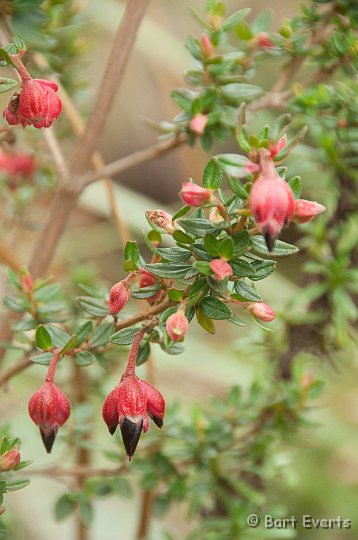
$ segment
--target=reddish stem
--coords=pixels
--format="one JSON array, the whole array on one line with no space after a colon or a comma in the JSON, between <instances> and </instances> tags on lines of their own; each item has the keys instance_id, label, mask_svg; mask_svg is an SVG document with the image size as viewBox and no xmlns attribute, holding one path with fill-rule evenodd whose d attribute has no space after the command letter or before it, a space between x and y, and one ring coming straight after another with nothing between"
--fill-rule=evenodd
<instances>
[{"instance_id":1,"label":"reddish stem","mask_svg":"<svg viewBox=\"0 0 358 540\"><path fill-rule=\"evenodd\" d=\"M140 343L147 329L143 328L141 330L136 333L131 349L129 354L127 366L125 371L125 375L135 375L136 360L138 355L139 347Z\"/></svg>"},{"instance_id":2,"label":"reddish stem","mask_svg":"<svg viewBox=\"0 0 358 540\"><path fill-rule=\"evenodd\" d=\"M20 59L17 55L9 54L10 57L20 75L22 80L28 80L32 78L30 74L27 70L24 65Z\"/></svg>"},{"instance_id":3,"label":"reddish stem","mask_svg":"<svg viewBox=\"0 0 358 540\"><path fill-rule=\"evenodd\" d=\"M57 351L53 353L53 356L50 362L47 373L45 381L48 382L53 383L54 378L57 365L59 358L60 360L60 355L58 351Z\"/></svg>"}]
</instances>

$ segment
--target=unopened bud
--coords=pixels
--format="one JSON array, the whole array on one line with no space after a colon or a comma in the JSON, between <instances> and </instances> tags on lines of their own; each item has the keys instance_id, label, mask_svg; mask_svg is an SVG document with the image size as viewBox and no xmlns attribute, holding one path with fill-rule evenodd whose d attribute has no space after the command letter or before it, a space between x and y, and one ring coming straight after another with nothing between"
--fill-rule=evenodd
<instances>
[{"instance_id":1,"label":"unopened bud","mask_svg":"<svg viewBox=\"0 0 358 540\"><path fill-rule=\"evenodd\" d=\"M199 136L204 134L205 129L208 120L206 115L200 113L196 115L190 120L189 125L191 132Z\"/></svg>"},{"instance_id":2,"label":"unopened bud","mask_svg":"<svg viewBox=\"0 0 358 540\"><path fill-rule=\"evenodd\" d=\"M0 470L3 471L8 471L14 469L15 466L19 464L21 459L20 457L20 453L18 449L14 449L5 453L1 456L0 463Z\"/></svg>"},{"instance_id":3,"label":"unopened bud","mask_svg":"<svg viewBox=\"0 0 358 540\"><path fill-rule=\"evenodd\" d=\"M25 294L27 294L31 292L34 284L31 275L24 271L23 273L21 270L20 277L20 284L22 289Z\"/></svg>"},{"instance_id":4,"label":"unopened bud","mask_svg":"<svg viewBox=\"0 0 358 540\"><path fill-rule=\"evenodd\" d=\"M183 201L188 205L194 207L199 207L204 204L209 202L212 197L212 192L210 189L204 188L196 184L189 182L184 182L182 185L182 189L179 194Z\"/></svg>"},{"instance_id":5,"label":"unopened bud","mask_svg":"<svg viewBox=\"0 0 358 540\"><path fill-rule=\"evenodd\" d=\"M188 330L189 323L182 310L180 308L176 313L172 314L166 321L166 330L169 336L172 341L178 341L183 339Z\"/></svg>"},{"instance_id":6,"label":"unopened bud","mask_svg":"<svg viewBox=\"0 0 358 540\"><path fill-rule=\"evenodd\" d=\"M252 302L254 303L249 303L246 307L251 313L254 317L264 322L272 322L276 317L275 312L272 307L265 303L261 302Z\"/></svg>"},{"instance_id":7,"label":"unopened bud","mask_svg":"<svg viewBox=\"0 0 358 540\"><path fill-rule=\"evenodd\" d=\"M140 273L140 277L139 284L140 288L143 288L151 286L156 284L157 282L157 278L152 274L146 270L141 268ZM160 290L159 290L152 296L146 299L149 304L151 304L158 300L158 299L162 297L164 291Z\"/></svg>"},{"instance_id":8,"label":"unopened bud","mask_svg":"<svg viewBox=\"0 0 358 540\"><path fill-rule=\"evenodd\" d=\"M154 210L152 211L147 211L146 214L147 220L156 227L167 233L172 235L176 230L173 224L172 215L164 210Z\"/></svg>"},{"instance_id":9,"label":"unopened bud","mask_svg":"<svg viewBox=\"0 0 358 540\"><path fill-rule=\"evenodd\" d=\"M214 54L215 49L209 37L205 34L201 36L201 46L203 54L206 58L208 58Z\"/></svg>"},{"instance_id":10,"label":"unopened bud","mask_svg":"<svg viewBox=\"0 0 358 540\"><path fill-rule=\"evenodd\" d=\"M269 143L269 147L270 153L271 158L274 158L282 149L286 147L287 143L287 136L285 135L279 139L276 143L273 142Z\"/></svg>"},{"instance_id":11,"label":"unopened bud","mask_svg":"<svg viewBox=\"0 0 358 540\"><path fill-rule=\"evenodd\" d=\"M209 265L214 275L214 279L218 281L224 280L225 278L230 277L233 273L232 267L225 260L221 259L215 259L211 261Z\"/></svg>"},{"instance_id":12,"label":"unopened bud","mask_svg":"<svg viewBox=\"0 0 358 540\"><path fill-rule=\"evenodd\" d=\"M124 307L127 303L130 297L130 290L128 284L124 281L120 281L113 286L110 291L109 296L109 314L114 315L120 312Z\"/></svg>"},{"instance_id":13,"label":"unopened bud","mask_svg":"<svg viewBox=\"0 0 358 540\"><path fill-rule=\"evenodd\" d=\"M275 47L275 45L268 36L267 33L263 32L257 35L257 45L263 48L271 48Z\"/></svg>"},{"instance_id":14,"label":"unopened bud","mask_svg":"<svg viewBox=\"0 0 358 540\"><path fill-rule=\"evenodd\" d=\"M322 213L326 210L325 206L319 203L314 201L310 201L302 199L295 200L295 211L293 219L295 222L303 224L308 222L315 218L318 215Z\"/></svg>"}]
</instances>

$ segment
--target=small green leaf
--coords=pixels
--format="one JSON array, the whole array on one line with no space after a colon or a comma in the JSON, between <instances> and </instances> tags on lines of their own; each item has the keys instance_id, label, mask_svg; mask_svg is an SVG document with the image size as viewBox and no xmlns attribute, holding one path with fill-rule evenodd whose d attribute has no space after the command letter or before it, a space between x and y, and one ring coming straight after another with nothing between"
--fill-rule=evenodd
<instances>
[{"instance_id":1,"label":"small green leaf","mask_svg":"<svg viewBox=\"0 0 358 540\"><path fill-rule=\"evenodd\" d=\"M272 256L287 256L298 252L300 250L296 246L289 244L279 240L276 240L274 250L271 252L268 251L264 238L261 236L257 235L251 237L250 240L252 247L255 252L264 254Z\"/></svg>"},{"instance_id":2,"label":"small green leaf","mask_svg":"<svg viewBox=\"0 0 358 540\"><path fill-rule=\"evenodd\" d=\"M39 325L36 330L35 337L36 343L39 348L46 351L52 347L52 342L51 337L45 326L41 325Z\"/></svg>"},{"instance_id":3,"label":"small green leaf","mask_svg":"<svg viewBox=\"0 0 358 540\"><path fill-rule=\"evenodd\" d=\"M69 494L63 494L56 502L54 511L55 513L55 517L56 521L60 521L72 514L76 508L77 504L73 497Z\"/></svg>"},{"instance_id":4,"label":"small green leaf","mask_svg":"<svg viewBox=\"0 0 358 540\"><path fill-rule=\"evenodd\" d=\"M208 254L214 257L218 257L220 250L220 243L218 239L212 234L207 234L204 238L204 247Z\"/></svg>"},{"instance_id":5,"label":"small green leaf","mask_svg":"<svg viewBox=\"0 0 358 540\"><path fill-rule=\"evenodd\" d=\"M210 318L206 315L204 313L199 307L196 311L196 314L197 320L201 327L207 332L211 334L215 334L215 326L211 318Z\"/></svg>"},{"instance_id":6,"label":"small green leaf","mask_svg":"<svg viewBox=\"0 0 358 540\"><path fill-rule=\"evenodd\" d=\"M208 317L212 319L217 320L228 319L232 314L231 309L224 303L217 298L213 297L206 297L200 302L199 306L203 313Z\"/></svg>"},{"instance_id":7,"label":"small green leaf","mask_svg":"<svg viewBox=\"0 0 358 540\"><path fill-rule=\"evenodd\" d=\"M9 492L16 491L22 489L26 487L30 484L30 480L25 478L23 479L19 479L15 481L9 482L6 483L5 492Z\"/></svg>"},{"instance_id":8,"label":"small green leaf","mask_svg":"<svg viewBox=\"0 0 358 540\"><path fill-rule=\"evenodd\" d=\"M184 296L184 291L180 289L169 289L167 292L168 297L172 300L178 302L182 301Z\"/></svg>"},{"instance_id":9,"label":"small green leaf","mask_svg":"<svg viewBox=\"0 0 358 540\"><path fill-rule=\"evenodd\" d=\"M122 345L131 345L134 339L135 335L141 328L142 327L137 326L135 327L123 329L115 333L111 336L110 341L115 344Z\"/></svg>"},{"instance_id":10,"label":"small green leaf","mask_svg":"<svg viewBox=\"0 0 358 540\"><path fill-rule=\"evenodd\" d=\"M51 337L52 343L54 347L60 347L60 348L64 347L69 340L71 336L60 328L56 326L52 325L47 325L46 328Z\"/></svg>"},{"instance_id":11,"label":"small green leaf","mask_svg":"<svg viewBox=\"0 0 358 540\"><path fill-rule=\"evenodd\" d=\"M188 260L192 255L189 250L178 247L170 247L168 248L157 248L155 251L160 257L167 260L171 262L184 262Z\"/></svg>"},{"instance_id":12,"label":"small green leaf","mask_svg":"<svg viewBox=\"0 0 358 540\"><path fill-rule=\"evenodd\" d=\"M245 323L238 318L235 314L232 314L228 319L228 321L238 326L245 326Z\"/></svg>"},{"instance_id":13,"label":"small green leaf","mask_svg":"<svg viewBox=\"0 0 358 540\"><path fill-rule=\"evenodd\" d=\"M34 363L41 365L49 365L53 356L53 353L48 352L50 353L45 353L37 355L31 357L31 361Z\"/></svg>"},{"instance_id":14,"label":"small green leaf","mask_svg":"<svg viewBox=\"0 0 358 540\"><path fill-rule=\"evenodd\" d=\"M249 84L241 83L231 83L221 87L222 94L227 98L236 102L238 102L242 100L249 99L256 97L262 93L262 88L258 86Z\"/></svg>"},{"instance_id":15,"label":"small green leaf","mask_svg":"<svg viewBox=\"0 0 358 540\"><path fill-rule=\"evenodd\" d=\"M115 326L113 322L103 322L98 326L96 327L93 333L89 342L90 347L100 347L105 345L109 342L111 337L115 331Z\"/></svg>"},{"instance_id":16,"label":"small green leaf","mask_svg":"<svg viewBox=\"0 0 358 540\"><path fill-rule=\"evenodd\" d=\"M219 256L225 258L223 259L229 260L233 257L234 251L234 242L231 237L226 237L220 241L219 248Z\"/></svg>"},{"instance_id":17,"label":"small green leaf","mask_svg":"<svg viewBox=\"0 0 358 540\"><path fill-rule=\"evenodd\" d=\"M235 282L234 287L235 291L243 300L254 301L262 301L261 297L257 292L255 288L244 281L243 280L239 280Z\"/></svg>"},{"instance_id":18,"label":"small green leaf","mask_svg":"<svg viewBox=\"0 0 358 540\"><path fill-rule=\"evenodd\" d=\"M61 356L63 356L69 351L75 347L77 343L77 335L75 334L73 334L68 341L64 346L60 352Z\"/></svg>"},{"instance_id":19,"label":"small green leaf","mask_svg":"<svg viewBox=\"0 0 358 540\"><path fill-rule=\"evenodd\" d=\"M141 288L137 289L132 289L132 297L136 299L146 299L154 296L161 288L161 284L157 283L159 284L156 284Z\"/></svg>"},{"instance_id":20,"label":"small green leaf","mask_svg":"<svg viewBox=\"0 0 358 540\"><path fill-rule=\"evenodd\" d=\"M150 355L151 350L150 348L150 344L147 342L144 347L140 348L139 349L136 361L136 365L139 366L146 362L148 359Z\"/></svg>"},{"instance_id":21,"label":"small green leaf","mask_svg":"<svg viewBox=\"0 0 358 540\"><path fill-rule=\"evenodd\" d=\"M214 190L219 188L222 182L223 174L222 170L215 159L211 159L206 166L204 170L202 182L204 187Z\"/></svg>"},{"instance_id":22,"label":"small green leaf","mask_svg":"<svg viewBox=\"0 0 358 540\"><path fill-rule=\"evenodd\" d=\"M177 212L173 215L172 221L178 219L189 212L191 208L190 206L184 206Z\"/></svg>"},{"instance_id":23,"label":"small green leaf","mask_svg":"<svg viewBox=\"0 0 358 540\"><path fill-rule=\"evenodd\" d=\"M88 351L82 351L76 355L74 359L77 366L84 367L92 364L96 361L96 357L92 352Z\"/></svg>"},{"instance_id":24,"label":"small green leaf","mask_svg":"<svg viewBox=\"0 0 358 540\"><path fill-rule=\"evenodd\" d=\"M86 321L80 325L75 331L75 333L77 336L77 344L78 346L82 344L93 330L93 321Z\"/></svg>"},{"instance_id":25,"label":"small green leaf","mask_svg":"<svg viewBox=\"0 0 358 540\"><path fill-rule=\"evenodd\" d=\"M196 236L204 237L206 233L211 231L215 229L214 224L210 220L199 218L193 218L189 219L182 219L177 222L185 229L185 231Z\"/></svg>"},{"instance_id":26,"label":"small green leaf","mask_svg":"<svg viewBox=\"0 0 358 540\"><path fill-rule=\"evenodd\" d=\"M236 12L229 17L223 22L221 26L222 30L226 32L231 30L237 26L241 21L243 21L250 12L252 8L245 8Z\"/></svg>"},{"instance_id":27,"label":"small green leaf","mask_svg":"<svg viewBox=\"0 0 358 540\"><path fill-rule=\"evenodd\" d=\"M94 298L87 296L83 296L81 297L77 297L76 299L81 308L88 313L96 317L103 317L108 314L108 308L104 301L99 299Z\"/></svg>"},{"instance_id":28,"label":"small green leaf","mask_svg":"<svg viewBox=\"0 0 358 540\"><path fill-rule=\"evenodd\" d=\"M10 284L15 288L19 290L21 290L21 287L19 278L16 272L9 268L7 271L7 277Z\"/></svg>"},{"instance_id":29,"label":"small green leaf","mask_svg":"<svg viewBox=\"0 0 358 540\"><path fill-rule=\"evenodd\" d=\"M209 262L205 261L196 261L194 264L196 269L202 274L205 275L210 275L212 271L211 270Z\"/></svg>"},{"instance_id":30,"label":"small green leaf","mask_svg":"<svg viewBox=\"0 0 358 540\"><path fill-rule=\"evenodd\" d=\"M130 271L135 270L138 268L136 263L138 262L140 255L139 249L138 245L136 241L127 241L124 252L124 256L126 263L130 262L132 267ZM128 269L125 270L128 271Z\"/></svg>"},{"instance_id":31,"label":"small green leaf","mask_svg":"<svg viewBox=\"0 0 358 540\"><path fill-rule=\"evenodd\" d=\"M188 279L196 275L197 271L192 265L184 264L160 263L155 264L147 264L144 268L154 275L162 278L175 279Z\"/></svg>"},{"instance_id":32,"label":"small green leaf","mask_svg":"<svg viewBox=\"0 0 358 540\"><path fill-rule=\"evenodd\" d=\"M301 177L297 176L294 176L296 177L291 178L288 182L293 192L295 199L299 199L301 197L302 191L302 182Z\"/></svg>"},{"instance_id":33,"label":"small green leaf","mask_svg":"<svg viewBox=\"0 0 358 540\"><path fill-rule=\"evenodd\" d=\"M194 241L194 239L190 236L179 230L176 230L173 235L174 240L177 242L184 244L192 244Z\"/></svg>"}]
</instances>

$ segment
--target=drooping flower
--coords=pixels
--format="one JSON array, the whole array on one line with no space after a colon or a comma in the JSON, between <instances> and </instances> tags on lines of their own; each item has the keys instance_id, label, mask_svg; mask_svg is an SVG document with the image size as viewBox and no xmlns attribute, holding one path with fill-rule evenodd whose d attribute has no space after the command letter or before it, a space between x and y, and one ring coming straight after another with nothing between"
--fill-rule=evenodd
<instances>
[{"instance_id":1,"label":"drooping flower","mask_svg":"<svg viewBox=\"0 0 358 540\"><path fill-rule=\"evenodd\" d=\"M261 149L260 159L261 169L261 173L257 180L255 181L250 193L249 206L256 223L261 230L266 242L269 251L273 250L275 241L283 227L289 224L294 213L295 203L293 193L289 185L278 175L268 150Z\"/></svg>"},{"instance_id":2,"label":"drooping flower","mask_svg":"<svg viewBox=\"0 0 358 540\"><path fill-rule=\"evenodd\" d=\"M204 204L210 201L212 197L212 192L210 189L204 188L196 184L189 182L185 182L182 184L182 188L179 194L183 201L188 205L194 207L199 207Z\"/></svg>"},{"instance_id":3,"label":"drooping flower","mask_svg":"<svg viewBox=\"0 0 358 540\"><path fill-rule=\"evenodd\" d=\"M188 330L189 324L187 319L182 309L177 309L179 310L167 318L166 323L166 330L169 336L172 341L178 341L183 339Z\"/></svg>"},{"instance_id":4,"label":"drooping flower","mask_svg":"<svg viewBox=\"0 0 358 540\"><path fill-rule=\"evenodd\" d=\"M62 391L52 382L46 381L33 395L30 400L28 408L30 416L34 423L39 426L40 432L47 452L50 453L58 430L67 420L70 414L70 404L68 399Z\"/></svg>"},{"instance_id":5,"label":"drooping flower","mask_svg":"<svg viewBox=\"0 0 358 540\"><path fill-rule=\"evenodd\" d=\"M24 127L28 125L32 125L37 128L50 127L53 121L57 119L61 112L62 108L62 103L57 93L58 85L51 81L40 79L34 79L27 75L22 81L22 86L20 90L14 92L7 106L3 111L3 115L10 125L16 125L20 124Z\"/></svg>"},{"instance_id":6,"label":"drooping flower","mask_svg":"<svg viewBox=\"0 0 358 540\"><path fill-rule=\"evenodd\" d=\"M233 272L232 268L228 262L222 259L215 259L211 261L209 265L214 275L214 279L218 281L221 281L228 277L230 277L233 273Z\"/></svg>"},{"instance_id":7,"label":"drooping flower","mask_svg":"<svg viewBox=\"0 0 358 540\"><path fill-rule=\"evenodd\" d=\"M165 409L165 402L162 396L158 390L147 382L143 381L133 374L124 373L120 383L109 395L106 399L103 406L102 413L103 418L108 427L109 431L113 435L118 425L120 426L123 442L130 461L133 456L135 451L142 431L146 432L149 426L147 414L149 415L158 427L162 428Z\"/></svg>"},{"instance_id":8,"label":"drooping flower","mask_svg":"<svg viewBox=\"0 0 358 540\"><path fill-rule=\"evenodd\" d=\"M295 208L293 220L298 223L307 223L326 210L325 206L315 201L310 201L302 199L297 199L295 202Z\"/></svg>"}]
</instances>

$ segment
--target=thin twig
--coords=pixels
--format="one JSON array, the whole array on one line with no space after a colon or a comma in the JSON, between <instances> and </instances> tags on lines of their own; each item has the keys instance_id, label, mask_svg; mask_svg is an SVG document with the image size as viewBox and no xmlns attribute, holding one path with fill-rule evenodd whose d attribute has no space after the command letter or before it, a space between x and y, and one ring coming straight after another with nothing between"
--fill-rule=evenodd
<instances>
[{"instance_id":1,"label":"thin twig","mask_svg":"<svg viewBox=\"0 0 358 540\"><path fill-rule=\"evenodd\" d=\"M78 180L82 188L104 177L112 176L130 168L155 158L165 154L185 142L186 138L183 136L166 141L162 141L151 146L145 149L141 150L123 158L121 158L105 166L98 171L88 173Z\"/></svg>"},{"instance_id":2,"label":"thin twig","mask_svg":"<svg viewBox=\"0 0 358 540\"><path fill-rule=\"evenodd\" d=\"M87 123L86 130L75 151L70 162L70 168L72 172L79 173L83 173L87 168L93 153L97 148L105 127L106 122L115 96L117 93L126 67L136 39L137 33L150 0L128 0L125 11L114 39L111 51L107 63L90 116Z\"/></svg>"}]
</instances>

